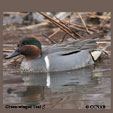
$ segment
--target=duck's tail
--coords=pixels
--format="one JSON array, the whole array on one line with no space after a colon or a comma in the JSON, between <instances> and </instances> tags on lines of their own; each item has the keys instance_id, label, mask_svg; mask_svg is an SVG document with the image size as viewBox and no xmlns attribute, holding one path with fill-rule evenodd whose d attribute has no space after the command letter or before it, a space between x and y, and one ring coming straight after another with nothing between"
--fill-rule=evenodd
<instances>
[{"instance_id":1,"label":"duck's tail","mask_svg":"<svg viewBox=\"0 0 113 113\"><path fill-rule=\"evenodd\" d=\"M91 52L92 58L93 56L94 61L96 61L107 48L109 45L107 44L104 48L100 48L95 50Z\"/></svg>"}]
</instances>

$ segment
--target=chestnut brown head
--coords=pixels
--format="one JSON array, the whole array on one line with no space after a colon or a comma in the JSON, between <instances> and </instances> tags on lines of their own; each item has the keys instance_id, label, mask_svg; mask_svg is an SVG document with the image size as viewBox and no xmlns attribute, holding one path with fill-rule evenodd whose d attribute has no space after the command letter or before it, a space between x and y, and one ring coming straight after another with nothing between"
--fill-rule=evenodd
<instances>
[{"instance_id":1,"label":"chestnut brown head","mask_svg":"<svg viewBox=\"0 0 113 113\"><path fill-rule=\"evenodd\" d=\"M38 41L37 37L33 36L29 36L22 38L19 42L15 51L10 55L5 58L7 59L17 56L21 54L22 55L24 55L27 60L35 59L36 57L41 56L42 52L41 54L41 44L39 40Z\"/></svg>"}]
</instances>

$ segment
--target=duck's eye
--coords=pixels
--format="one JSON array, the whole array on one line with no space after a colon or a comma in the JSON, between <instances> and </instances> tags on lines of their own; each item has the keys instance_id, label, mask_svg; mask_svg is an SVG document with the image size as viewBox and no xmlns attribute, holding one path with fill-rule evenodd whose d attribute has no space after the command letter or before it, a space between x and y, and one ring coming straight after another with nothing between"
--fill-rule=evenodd
<instances>
[{"instance_id":1,"label":"duck's eye","mask_svg":"<svg viewBox=\"0 0 113 113\"><path fill-rule=\"evenodd\" d=\"M24 45L25 45L29 44L26 42L21 43Z\"/></svg>"}]
</instances>

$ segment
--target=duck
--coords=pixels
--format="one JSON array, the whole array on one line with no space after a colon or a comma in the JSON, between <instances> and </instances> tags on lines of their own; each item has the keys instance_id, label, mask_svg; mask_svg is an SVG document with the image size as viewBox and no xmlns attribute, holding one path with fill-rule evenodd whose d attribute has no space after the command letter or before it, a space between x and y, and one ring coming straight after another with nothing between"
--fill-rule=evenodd
<instances>
[{"instance_id":1,"label":"duck","mask_svg":"<svg viewBox=\"0 0 113 113\"><path fill-rule=\"evenodd\" d=\"M20 68L21 72L34 73L40 73L55 72L68 71L77 69L92 65L93 65L98 58L99 58L102 53L102 50L99 50L97 47L96 38L88 38L76 39L78 40L73 39L69 41L65 41L61 43L53 44L55 45L50 45L46 47L41 45L41 43L37 37L35 36L29 35L31 36L26 36L23 38L21 38L17 45L17 46L13 53L12 53L4 58L7 59L9 59L15 57L19 55L23 55L24 57L24 58L20 66Z\"/></svg>"}]
</instances>

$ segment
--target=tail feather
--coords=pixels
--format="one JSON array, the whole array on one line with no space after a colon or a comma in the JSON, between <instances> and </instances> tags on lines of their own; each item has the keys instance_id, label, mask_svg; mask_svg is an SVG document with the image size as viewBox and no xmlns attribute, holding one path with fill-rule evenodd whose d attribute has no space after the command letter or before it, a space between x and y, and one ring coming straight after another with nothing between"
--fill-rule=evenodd
<instances>
[{"instance_id":1,"label":"tail feather","mask_svg":"<svg viewBox=\"0 0 113 113\"><path fill-rule=\"evenodd\" d=\"M107 48L108 46L107 44L104 48L95 50L91 52L91 54L94 60L96 61Z\"/></svg>"}]
</instances>

